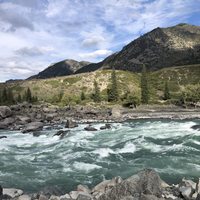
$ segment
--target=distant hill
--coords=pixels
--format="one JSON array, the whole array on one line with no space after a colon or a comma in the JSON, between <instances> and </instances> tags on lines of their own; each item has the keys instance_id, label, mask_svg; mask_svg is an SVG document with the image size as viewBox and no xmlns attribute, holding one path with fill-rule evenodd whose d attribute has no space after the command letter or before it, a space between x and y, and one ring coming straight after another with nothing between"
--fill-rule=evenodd
<instances>
[{"instance_id":1,"label":"distant hill","mask_svg":"<svg viewBox=\"0 0 200 200\"><path fill-rule=\"evenodd\" d=\"M119 52L113 55L107 61L107 58L103 61L101 63L93 64L93 70L100 69L110 69L115 66L115 69L136 72L141 72L143 64L145 64L149 72L151 72L170 67L177 66L196 64L200 64L200 27L188 24L179 24L176 26L165 28L157 28L136 39L127 45ZM88 72L92 70L91 66L84 66L84 72ZM78 73L79 71L75 72Z\"/></svg>"},{"instance_id":2,"label":"distant hill","mask_svg":"<svg viewBox=\"0 0 200 200\"><path fill-rule=\"evenodd\" d=\"M41 72L40 72L36 75L29 77L28 80L33 79L44 79L53 77L62 76L70 75L77 71L79 69L85 66L90 64L90 62L84 61L79 62L74 60L68 59L69 60L64 60L57 63L55 63L51 64L51 65Z\"/></svg>"},{"instance_id":3,"label":"distant hill","mask_svg":"<svg viewBox=\"0 0 200 200\"><path fill-rule=\"evenodd\" d=\"M191 65L196 64L200 64L200 27L195 25L185 24L182 23L172 27L164 28L157 28L136 39L127 45L120 51L113 54L109 56L101 62L97 63L91 63L84 61L80 62L73 60L66 60L53 64L38 74L30 77L27 79L42 79L60 76L90 72L98 70L107 69L112 69L113 66L118 70L130 71L140 73L142 69L143 64L145 64L148 72L153 72L165 68L176 66Z\"/></svg>"}]
</instances>

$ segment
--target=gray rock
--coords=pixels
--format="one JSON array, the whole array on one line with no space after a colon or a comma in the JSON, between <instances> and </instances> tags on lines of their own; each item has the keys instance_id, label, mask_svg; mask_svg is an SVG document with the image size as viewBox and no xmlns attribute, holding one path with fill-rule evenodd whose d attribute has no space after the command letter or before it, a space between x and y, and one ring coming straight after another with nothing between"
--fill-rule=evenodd
<instances>
[{"instance_id":1,"label":"gray rock","mask_svg":"<svg viewBox=\"0 0 200 200\"><path fill-rule=\"evenodd\" d=\"M60 136L60 140L61 139L65 136L70 132L70 130L66 130L66 131L61 130L57 132L53 135L53 137L56 136Z\"/></svg>"},{"instance_id":2,"label":"gray rock","mask_svg":"<svg viewBox=\"0 0 200 200\"><path fill-rule=\"evenodd\" d=\"M81 194L80 193L76 200L92 200L93 199L91 195L90 196Z\"/></svg>"},{"instance_id":3,"label":"gray rock","mask_svg":"<svg viewBox=\"0 0 200 200\"><path fill-rule=\"evenodd\" d=\"M86 129L84 130L91 131L96 131L98 130L90 125L89 125L83 129Z\"/></svg>"},{"instance_id":4,"label":"gray rock","mask_svg":"<svg viewBox=\"0 0 200 200\"><path fill-rule=\"evenodd\" d=\"M31 197L28 195L23 195L19 196L18 200L31 200Z\"/></svg>"},{"instance_id":5,"label":"gray rock","mask_svg":"<svg viewBox=\"0 0 200 200\"><path fill-rule=\"evenodd\" d=\"M145 169L138 173L139 174L134 175L118 184L101 196L100 195L99 200L111 200L116 199L114 200L119 200L127 196L132 196L139 199L142 193L146 195L152 195L157 197L160 198L162 194L163 190L162 186L161 185L161 180L158 174L152 169Z\"/></svg>"},{"instance_id":6,"label":"gray rock","mask_svg":"<svg viewBox=\"0 0 200 200\"><path fill-rule=\"evenodd\" d=\"M91 191L88 187L87 185L79 185L73 190L76 191L80 191L90 194L91 192Z\"/></svg>"},{"instance_id":7,"label":"gray rock","mask_svg":"<svg viewBox=\"0 0 200 200\"><path fill-rule=\"evenodd\" d=\"M48 198L46 196L42 195L40 195L39 198L39 200L48 200Z\"/></svg>"},{"instance_id":8,"label":"gray rock","mask_svg":"<svg viewBox=\"0 0 200 200\"><path fill-rule=\"evenodd\" d=\"M7 124L8 125L14 124L13 123L17 120L13 117L7 117L9 118L5 118L3 122Z\"/></svg>"},{"instance_id":9,"label":"gray rock","mask_svg":"<svg viewBox=\"0 0 200 200\"><path fill-rule=\"evenodd\" d=\"M34 113L29 113L28 115L31 119L35 119L37 115L37 113L33 112Z\"/></svg>"},{"instance_id":10,"label":"gray rock","mask_svg":"<svg viewBox=\"0 0 200 200\"><path fill-rule=\"evenodd\" d=\"M91 200L93 198L90 194L82 192L83 191L71 191L69 194L71 198L71 199L76 200L77 200L77 198L81 195L85 197L89 197Z\"/></svg>"},{"instance_id":11,"label":"gray rock","mask_svg":"<svg viewBox=\"0 0 200 200\"><path fill-rule=\"evenodd\" d=\"M24 121L28 123L31 122L31 118L30 117L22 116L18 116L18 118L20 121Z\"/></svg>"},{"instance_id":12,"label":"gray rock","mask_svg":"<svg viewBox=\"0 0 200 200\"><path fill-rule=\"evenodd\" d=\"M5 118L10 117L12 114L12 112L9 107L5 106L0 106L0 117Z\"/></svg>"},{"instance_id":13,"label":"gray rock","mask_svg":"<svg viewBox=\"0 0 200 200\"><path fill-rule=\"evenodd\" d=\"M47 197L49 199L52 195L56 196L60 196L64 195L64 192L59 188L55 186L51 186L53 187L47 187L43 188L40 190L39 191L37 195L37 199L38 198L42 195Z\"/></svg>"},{"instance_id":14,"label":"gray rock","mask_svg":"<svg viewBox=\"0 0 200 200\"><path fill-rule=\"evenodd\" d=\"M17 197L23 194L23 191L18 189L12 188L3 188L3 195L7 195L13 198Z\"/></svg>"},{"instance_id":15,"label":"gray rock","mask_svg":"<svg viewBox=\"0 0 200 200\"><path fill-rule=\"evenodd\" d=\"M0 139L7 138L7 136L0 136Z\"/></svg>"},{"instance_id":16,"label":"gray rock","mask_svg":"<svg viewBox=\"0 0 200 200\"><path fill-rule=\"evenodd\" d=\"M60 196L60 200L71 200L71 198L69 194L65 194L65 195Z\"/></svg>"},{"instance_id":17,"label":"gray rock","mask_svg":"<svg viewBox=\"0 0 200 200\"><path fill-rule=\"evenodd\" d=\"M106 180L102 182L97 185L92 189L92 193L93 193L97 191L98 192L102 192L103 194L106 190L106 187L108 183L110 183L111 180Z\"/></svg>"},{"instance_id":18,"label":"gray rock","mask_svg":"<svg viewBox=\"0 0 200 200\"><path fill-rule=\"evenodd\" d=\"M9 107L11 108L10 109L14 111L19 111L20 109L20 105L13 105Z\"/></svg>"},{"instance_id":19,"label":"gray rock","mask_svg":"<svg viewBox=\"0 0 200 200\"><path fill-rule=\"evenodd\" d=\"M73 122L71 122L73 121L68 119L66 122L65 128L74 128L79 126L75 123Z\"/></svg>"},{"instance_id":20,"label":"gray rock","mask_svg":"<svg viewBox=\"0 0 200 200\"><path fill-rule=\"evenodd\" d=\"M101 130L107 129L111 129L111 125L109 124L105 124L105 125L100 127Z\"/></svg>"},{"instance_id":21,"label":"gray rock","mask_svg":"<svg viewBox=\"0 0 200 200\"><path fill-rule=\"evenodd\" d=\"M179 188L179 189L181 193L185 199L189 199L191 196L192 198L192 196L194 193L194 189L191 187L185 187L183 186Z\"/></svg>"},{"instance_id":22,"label":"gray rock","mask_svg":"<svg viewBox=\"0 0 200 200\"><path fill-rule=\"evenodd\" d=\"M52 195L49 199L50 200L59 200L61 199L57 196Z\"/></svg>"},{"instance_id":23,"label":"gray rock","mask_svg":"<svg viewBox=\"0 0 200 200\"><path fill-rule=\"evenodd\" d=\"M7 129L8 127L8 125L6 123L2 122L0 122L0 129Z\"/></svg>"},{"instance_id":24,"label":"gray rock","mask_svg":"<svg viewBox=\"0 0 200 200\"><path fill-rule=\"evenodd\" d=\"M41 122L32 122L30 123L25 125L25 128L20 132L24 133L28 133L29 132L42 130L43 126L43 123Z\"/></svg>"},{"instance_id":25,"label":"gray rock","mask_svg":"<svg viewBox=\"0 0 200 200\"><path fill-rule=\"evenodd\" d=\"M54 119L55 116L56 118L57 114L58 113L55 113L51 114L47 114L45 118L45 120L50 121Z\"/></svg>"},{"instance_id":26,"label":"gray rock","mask_svg":"<svg viewBox=\"0 0 200 200\"><path fill-rule=\"evenodd\" d=\"M196 185L196 183L190 180L186 180L184 177L179 185L179 187L183 187L181 186L188 187L192 187L194 191L196 188L197 183Z\"/></svg>"},{"instance_id":27,"label":"gray rock","mask_svg":"<svg viewBox=\"0 0 200 200\"><path fill-rule=\"evenodd\" d=\"M107 184L105 190L106 188L106 191L111 189L117 184L122 182L123 180L120 176L116 176L118 177L115 177Z\"/></svg>"},{"instance_id":28,"label":"gray rock","mask_svg":"<svg viewBox=\"0 0 200 200\"><path fill-rule=\"evenodd\" d=\"M196 200L200 200L200 194L199 192L196 198Z\"/></svg>"},{"instance_id":29,"label":"gray rock","mask_svg":"<svg viewBox=\"0 0 200 200\"><path fill-rule=\"evenodd\" d=\"M200 178L198 178L198 181L196 185L196 192L199 193L200 193Z\"/></svg>"},{"instance_id":30,"label":"gray rock","mask_svg":"<svg viewBox=\"0 0 200 200\"><path fill-rule=\"evenodd\" d=\"M122 112L120 108L115 107L113 108L112 108L111 112L111 116L115 118L121 118L122 116Z\"/></svg>"}]
</instances>

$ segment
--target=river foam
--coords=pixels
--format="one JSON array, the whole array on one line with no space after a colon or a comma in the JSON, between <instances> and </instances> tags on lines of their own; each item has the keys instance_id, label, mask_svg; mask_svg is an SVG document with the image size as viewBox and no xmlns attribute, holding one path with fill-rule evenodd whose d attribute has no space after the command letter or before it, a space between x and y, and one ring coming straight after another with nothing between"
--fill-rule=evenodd
<instances>
[{"instance_id":1,"label":"river foam","mask_svg":"<svg viewBox=\"0 0 200 200\"><path fill-rule=\"evenodd\" d=\"M129 177L137 173L144 168L152 168L156 170L164 181L170 184L175 183L179 183L183 176L196 181L200 173L200 132L191 128L193 125L200 124L200 120L185 120L181 121L165 120L150 120L134 120L121 123L111 123L112 129L100 130L103 123L93 123L92 125L99 130L90 132L85 130L86 124L79 124L79 127L73 129L62 139L58 136L53 136L57 130L41 130L39 137L34 137L32 133L24 134L18 131L0 131L0 136L6 135L8 137L0 140L0 174L1 186L10 188L16 187L27 192L37 192L41 187L56 185L66 192L73 190L79 184L87 184L91 189L100 182L106 179L110 179L116 176L120 176L124 179Z\"/></svg>"}]
</instances>

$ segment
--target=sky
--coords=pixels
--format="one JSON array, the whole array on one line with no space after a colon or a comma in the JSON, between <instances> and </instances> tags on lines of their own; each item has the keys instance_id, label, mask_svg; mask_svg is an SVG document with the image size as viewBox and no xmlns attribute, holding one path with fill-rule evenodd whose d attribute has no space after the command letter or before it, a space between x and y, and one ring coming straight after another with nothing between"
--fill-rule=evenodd
<instances>
[{"instance_id":1,"label":"sky","mask_svg":"<svg viewBox=\"0 0 200 200\"><path fill-rule=\"evenodd\" d=\"M124 46L140 36L158 27L163 28L176 25L180 23L187 23L200 26L200 0L0 0L0 83L10 79L25 79L32 75L34 75L48 67L52 63L58 62L67 59L73 59L79 61L99 62L111 54L121 50Z\"/></svg>"}]
</instances>

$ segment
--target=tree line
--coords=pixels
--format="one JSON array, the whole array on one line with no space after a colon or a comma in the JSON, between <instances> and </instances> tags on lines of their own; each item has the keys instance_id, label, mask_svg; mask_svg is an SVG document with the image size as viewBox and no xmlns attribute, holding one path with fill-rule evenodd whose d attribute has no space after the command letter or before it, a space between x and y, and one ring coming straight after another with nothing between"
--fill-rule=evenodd
<instances>
[{"instance_id":1,"label":"tree line","mask_svg":"<svg viewBox=\"0 0 200 200\"><path fill-rule=\"evenodd\" d=\"M39 97L32 95L30 88L27 88L27 89L24 93L22 97L20 93L16 96L18 97L14 97L12 90L4 88L2 95L0 95L0 104L3 105L11 105L16 103L20 103L24 101L26 101L30 103L38 102L38 98Z\"/></svg>"}]
</instances>

